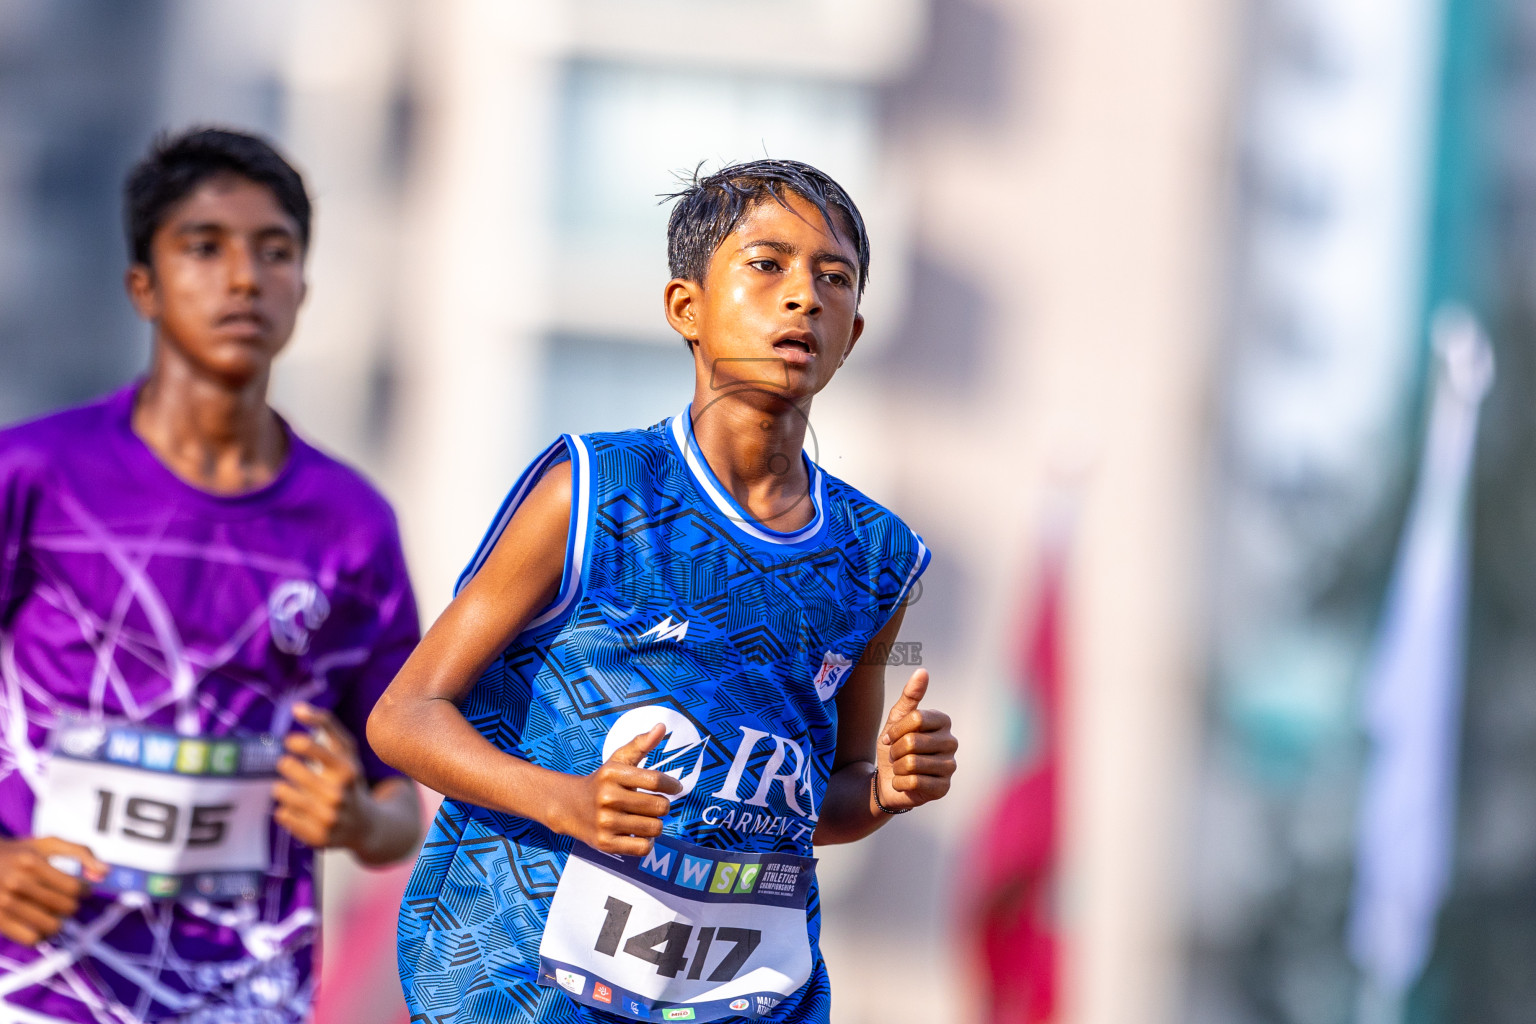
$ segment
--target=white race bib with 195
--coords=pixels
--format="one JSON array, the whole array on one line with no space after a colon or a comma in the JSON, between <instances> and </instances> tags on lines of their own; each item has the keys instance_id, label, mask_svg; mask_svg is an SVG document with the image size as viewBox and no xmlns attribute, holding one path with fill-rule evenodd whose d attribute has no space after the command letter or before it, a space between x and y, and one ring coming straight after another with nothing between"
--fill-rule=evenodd
<instances>
[{"instance_id":1,"label":"white race bib with 195","mask_svg":"<svg viewBox=\"0 0 1536 1024\"><path fill-rule=\"evenodd\" d=\"M815 859L782 853L753 854L714 850L663 835L645 858L601 854L577 842L573 847L553 898L540 947L540 982L562 988L577 1001L631 1019L649 1021L709 1021L728 1016L764 1016L805 983L813 969L806 914Z\"/></svg>"},{"instance_id":2,"label":"white race bib with 195","mask_svg":"<svg viewBox=\"0 0 1536 1024\"><path fill-rule=\"evenodd\" d=\"M189 892L219 898L253 894L258 878L270 868L270 816L278 746L271 736L185 737L139 726L70 726L54 733L53 749L34 812L33 835L58 837L87 847L111 868L104 888L142 891L165 898Z\"/></svg>"}]
</instances>

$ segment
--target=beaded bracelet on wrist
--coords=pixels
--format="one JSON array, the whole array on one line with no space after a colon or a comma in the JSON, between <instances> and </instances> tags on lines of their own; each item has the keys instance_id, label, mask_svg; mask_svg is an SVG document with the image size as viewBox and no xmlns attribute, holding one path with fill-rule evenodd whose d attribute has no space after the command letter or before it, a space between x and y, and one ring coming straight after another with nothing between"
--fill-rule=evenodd
<instances>
[{"instance_id":1,"label":"beaded bracelet on wrist","mask_svg":"<svg viewBox=\"0 0 1536 1024\"><path fill-rule=\"evenodd\" d=\"M906 813L913 809L912 807L893 809L886 807L880 799L878 783L879 776L877 771L871 775L872 793L875 802L880 811L888 815L893 815Z\"/></svg>"}]
</instances>

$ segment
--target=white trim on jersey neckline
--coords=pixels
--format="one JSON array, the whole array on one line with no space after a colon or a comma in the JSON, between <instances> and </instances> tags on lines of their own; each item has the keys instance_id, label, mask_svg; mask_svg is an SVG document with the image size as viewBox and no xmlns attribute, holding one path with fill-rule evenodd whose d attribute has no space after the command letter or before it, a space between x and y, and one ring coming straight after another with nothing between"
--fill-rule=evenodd
<instances>
[{"instance_id":1,"label":"white trim on jersey neckline","mask_svg":"<svg viewBox=\"0 0 1536 1024\"><path fill-rule=\"evenodd\" d=\"M699 488L731 523L743 532L756 539L772 544L795 544L808 539L820 531L825 521L825 491L822 471L802 450L801 454L810 477L810 496L816 513L808 524L792 532L780 532L758 525L721 485L698 447L692 427L690 402L670 422L671 434Z\"/></svg>"}]
</instances>

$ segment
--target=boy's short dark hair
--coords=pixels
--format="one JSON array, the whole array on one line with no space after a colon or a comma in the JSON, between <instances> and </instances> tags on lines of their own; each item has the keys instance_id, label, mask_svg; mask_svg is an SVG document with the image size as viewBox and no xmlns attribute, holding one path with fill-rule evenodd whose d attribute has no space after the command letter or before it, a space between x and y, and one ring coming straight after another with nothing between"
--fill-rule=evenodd
<instances>
[{"instance_id":1,"label":"boy's short dark hair","mask_svg":"<svg viewBox=\"0 0 1536 1024\"><path fill-rule=\"evenodd\" d=\"M697 170L686 188L663 198L676 201L668 223L668 256L671 276L702 283L712 255L751 209L770 198L787 207L786 191L800 197L818 209L830 230L840 230L855 242L858 264L858 294L861 298L869 272L870 246L862 216L844 189L827 174L808 164L798 161L767 158L731 165L701 178ZM844 222L840 226L834 219L834 213Z\"/></svg>"},{"instance_id":2,"label":"boy's short dark hair","mask_svg":"<svg viewBox=\"0 0 1536 1024\"><path fill-rule=\"evenodd\" d=\"M191 193L207 179L223 174L234 174L268 188L284 211L298 223L301 245L306 251L310 240L311 206L301 175L265 140L252 134L216 128L198 128L175 135L161 135L127 177L124 188L124 220L131 262L149 265L152 236L162 224L169 209Z\"/></svg>"}]
</instances>

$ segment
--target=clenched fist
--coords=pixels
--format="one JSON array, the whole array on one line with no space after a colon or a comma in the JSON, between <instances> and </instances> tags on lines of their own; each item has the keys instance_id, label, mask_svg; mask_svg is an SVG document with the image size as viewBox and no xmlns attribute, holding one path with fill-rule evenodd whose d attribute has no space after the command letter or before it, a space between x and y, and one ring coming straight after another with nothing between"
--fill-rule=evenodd
<instances>
[{"instance_id":1,"label":"clenched fist","mask_svg":"<svg viewBox=\"0 0 1536 1024\"><path fill-rule=\"evenodd\" d=\"M311 731L290 733L283 742L287 753L276 763L281 780L273 785L273 796L277 804L273 820L311 848L358 847L369 829L366 812L369 797L354 739L330 713L307 704L296 704L293 716Z\"/></svg>"},{"instance_id":2,"label":"clenched fist","mask_svg":"<svg viewBox=\"0 0 1536 1024\"><path fill-rule=\"evenodd\" d=\"M658 723L646 734L638 736L614 752L608 760L589 776L563 776L566 781L545 822L552 830L574 838L601 852L642 857L652 849L654 838L663 832L663 820L671 806L665 794L681 793L681 783L670 775L638 766L666 735L666 727Z\"/></svg>"},{"instance_id":3,"label":"clenched fist","mask_svg":"<svg viewBox=\"0 0 1536 1024\"><path fill-rule=\"evenodd\" d=\"M0 933L13 941L29 947L56 935L65 920L74 915L81 899L89 889L88 881L99 881L106 877L108 866L97 860L87 848L52 837L0 840ZM64 872L48 862L55 856L79 862L85 878L80 878Z\"/></svg>"}]
</instances>

